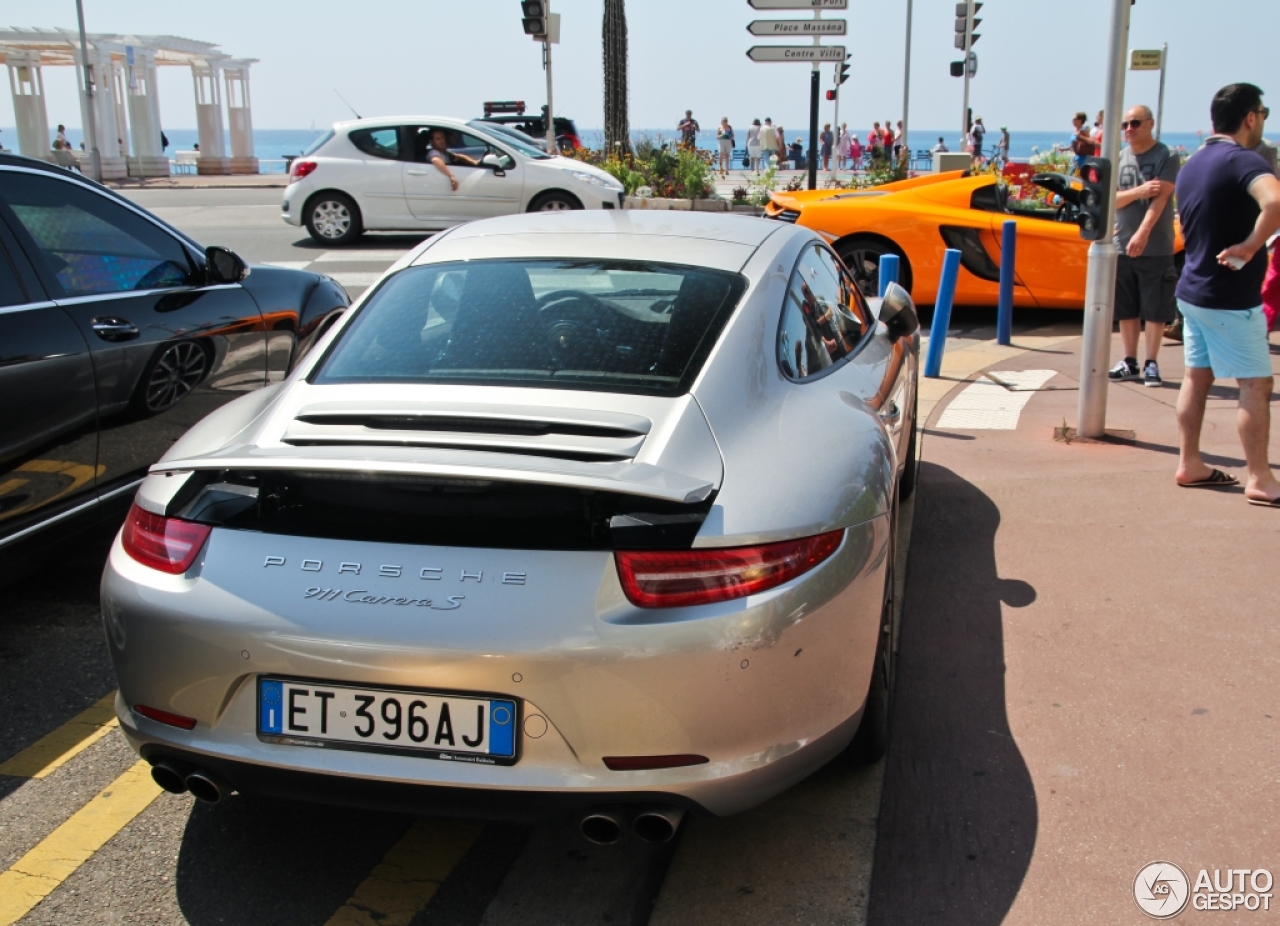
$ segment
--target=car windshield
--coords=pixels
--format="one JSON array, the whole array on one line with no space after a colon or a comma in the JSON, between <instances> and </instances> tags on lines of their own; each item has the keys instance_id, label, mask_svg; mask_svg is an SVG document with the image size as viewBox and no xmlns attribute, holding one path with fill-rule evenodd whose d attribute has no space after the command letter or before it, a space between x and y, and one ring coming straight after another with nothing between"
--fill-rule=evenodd
<instances>
[{"instance_id":1,"label":"car windshield","mask_svg":"<svg viewBox=\"0 0 1280 926\"><path fill-rule=\"evenodd\" d=\"M467 123L470 127L488 131L508 146L515 149L523 155L532 159L548 159L552 157L523 137L523 133L497 124L477 120Z\"/></svg>"},{"instance_id":2,"label":"car windshield","mask_svg":"<svg viewBox=\"0 0 1280 926\"><path fill-rule=\"evenodd\" d=\"M388 278L360 309L309 378L315 384L380 383L459 383L589 390L669 396L687 392L747 285L739 274L703 268L630 261L556 259L552 260L488 260L442 263L408 268Z\"/></svg>"}]
</instances>

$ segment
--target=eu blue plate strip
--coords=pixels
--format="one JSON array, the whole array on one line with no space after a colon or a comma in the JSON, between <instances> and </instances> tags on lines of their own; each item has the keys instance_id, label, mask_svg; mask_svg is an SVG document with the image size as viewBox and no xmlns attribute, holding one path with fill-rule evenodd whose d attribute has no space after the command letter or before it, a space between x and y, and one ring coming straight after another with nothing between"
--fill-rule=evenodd
<instances>
[{"instance_id":1,"label":"eu blue plate strip","mask_svg":"<svg viewBox=\"0 0 1280 926\"><path fill-rule=\"evenodd\" d=\"M505 757L514 757L515 726L514 722L516 714L514 701L490 701L490 755Z\"/></svg>"},{"instance_id":2,"label":"eu blue plate strip","mask_svg":"<svg viewBox=\"0 0 1280 926\"><path fill-rule=\"evenodd\" d=\"M259 725L261 733L274 734L281 734L283 717L283 684L278 681L261 680L260 685L260 718Z\"/></svg>"}]
</instances>

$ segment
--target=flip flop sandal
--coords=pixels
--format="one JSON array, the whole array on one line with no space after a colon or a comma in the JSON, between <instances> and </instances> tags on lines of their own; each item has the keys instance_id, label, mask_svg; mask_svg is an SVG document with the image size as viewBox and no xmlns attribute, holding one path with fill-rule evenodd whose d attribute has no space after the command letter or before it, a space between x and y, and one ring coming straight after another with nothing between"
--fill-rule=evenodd
<instances>
[{"instance_id":1,"label":"flip flop sandal","mask_svg":"<svg viewBox=\"0 0 1280 926\"><path fill-rule=\"evenodd\" d=\"M1238 478L1215 468L1211 470L1210 475L1203 479L1187 483L1178 483L1179 487L1188 488L1200 487L1223 488L1237 486L1239 482Z\"/></svg>"},{"instance_id":2,"label":"flip flop sandal","mask_svg":"<svg viewBox=\"0 0 1280 926\"><path fill-rule=\"evenodd\" d=\"M1247 502L1251 505L1276 509L1280 509L1280 498L1270 499L1254 499L1250 498Z\"/></svg>"}]
</instances>

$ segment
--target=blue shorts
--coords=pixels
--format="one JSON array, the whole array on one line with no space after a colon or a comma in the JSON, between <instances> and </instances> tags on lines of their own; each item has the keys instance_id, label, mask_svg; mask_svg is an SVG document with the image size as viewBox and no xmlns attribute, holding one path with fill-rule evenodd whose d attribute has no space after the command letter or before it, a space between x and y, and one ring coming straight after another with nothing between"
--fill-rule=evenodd
<instances>
[{"instance_id":1,"label":"blue shorts","mask_svg":"<svg viewBox=\"0 0 1280 926\"><path fill-rule=\"evenodd\" d=\"M1187 368L1209 368L1215 377L1241 379L1271 377L1272 369L1265 316L1261 306L1246 310L1205 309L1178 299L1178 307L1184 318L1184 361Z\"/></svg>"}]
</instances>

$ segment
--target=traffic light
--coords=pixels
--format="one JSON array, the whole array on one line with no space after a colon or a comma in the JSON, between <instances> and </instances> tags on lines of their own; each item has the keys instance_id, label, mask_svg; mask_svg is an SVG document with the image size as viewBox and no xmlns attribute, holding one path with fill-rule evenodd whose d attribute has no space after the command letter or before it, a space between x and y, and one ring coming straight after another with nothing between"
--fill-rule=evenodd
<instances>
[{"instance_id":1,"label":"traffic light","mask_svg":"<svg viewBox=\"0 0 1280 926\"><path fill-rule=\"evenodd\" d=\"M836 82L837 86L841 85L849 79L849 73L851 66L846 63L841 63L837 65Z\"/></svg>"},{"instance_id":2,"label":"traffic light","mask_svg":"<svg viewBox=\"0 0 1280 926\"><path fill-rule=\"evenodd\" d=\"M547 35L547 4L541 0L522 0L521 4L523 17L522 22L524 33L538 39L544 39Z\"/></svg>"},{"instance_id":3,"label":"traffic light","mask_svg":"<svg viewBox=\"0 0 1280 926\"><path fill-rule=\"evenodd\" d=\"M962 2L956 4L955 8L956 14L954 47L965 52L972 48L981 36L976 31L982 20L976 15L983 5L980 1L973 3L973 12L974 16L971 27L967 24L968 10L968 3ZM968 30L969 34L969 41L966 47L965 37Z\"/></svg>"},{"instance_id":4,"label":"traffic light","mask_svg":"<svg viewBox=\"0 0 1280 926\"><path fill-rule=\"evenodd\" d=\"M1088 157L1084 162L1081 172L1083 188L1079 195L1079 206L1078 221L1081 239L1092 241L1103 238L1108 229L1111 218L1109 214L1112 164L1107 158Z\"/></svg>"},{"instance_id":5,"label":"traffic light","mask_svg":"<svg viewBox=\"0 0 1280 926\"><path fill-rule=\"evenodd\" d=\"M964 77L965 61L954 61L950 63L950 76L955 77Z\"/></svg>"},{"instance_id":6,"label":"traffic light","mask_svg":"<svg viewBox=\"0 0 1280 926\"><path fill-rule=\"evenodd\" d=\"M838 93L837 89L828 89L826 92L826 100L833 101L837 99Z\"/></svg>"}]
</instances>

